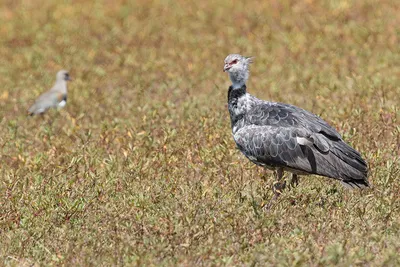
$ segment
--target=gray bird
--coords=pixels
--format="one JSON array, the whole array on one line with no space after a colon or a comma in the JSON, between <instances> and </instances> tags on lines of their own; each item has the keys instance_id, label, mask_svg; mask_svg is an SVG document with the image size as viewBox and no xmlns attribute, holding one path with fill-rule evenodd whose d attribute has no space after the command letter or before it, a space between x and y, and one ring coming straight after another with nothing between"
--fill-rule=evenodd
<instances>
[{"instance_id":1,"label":"gray bird","mask_svg":"<svg viewBox=\"0 0 400 267\"><path fill-rule=\"evenodd\" d=\"M224 71L228 73L232 84L229 88L228 95L228 107L230 115L233 137L239 150L252 162L260 166L275 170L277 180L274 184L273 188L275 195L279 195L279 191L285 184L280 182L283 176L283 171L292 172L292 185L298 182L298 175L306 175L315 174L339 180L344 186L352 188L364 188L369 186L367 179L367 165L359 153L343 141L339 133L320 117L298 107L282 103L263 101L251 95L246 92L246 82L249 76L249 66L252 62L251 58L245 57L238 54L232 54L227 56L225 60Z\"/></svg>"},{"instance_id":2,"label":"gray bird","mask_svg":"<svg viewBox=\"0 0 400 267\"><path fill-rule=\"evenodd\" d=\"M60 70L56 76L56 81L53 87L48 91L44 93L37 98L35 102L28 110L28 114L32 116L38 114L42 114L50 108L61 108L65 106L67 101L67 81L71 81L68 71L64 70Z\"/></svg>"}]
</instances>

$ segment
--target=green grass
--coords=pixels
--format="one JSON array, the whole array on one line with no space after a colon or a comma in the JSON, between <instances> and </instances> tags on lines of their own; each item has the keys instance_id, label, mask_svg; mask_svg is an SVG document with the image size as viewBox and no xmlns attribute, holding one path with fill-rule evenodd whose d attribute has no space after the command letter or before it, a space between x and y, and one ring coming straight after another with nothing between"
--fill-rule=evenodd
<instances>
[{"instance_id":1,"label":"green grass","mask_svg":"<svg viewBox=\"0 0 400 267\"><path fill-rule=\"evenodd\" d=\"M5 1L0 7L0 175L0 265L184 265L236 265L315 266L338 265L394 266L400 264L400 166L399 162L400 148L400 64L400 4L394 1L259 1L251 3L235 1L96 1ZM320 115L339 130L346 141L359 150L369 163L372 188L361 192L344 190L338 182L315 176L302 178L298 187L284 193L268 214L260 207L271 198L272 172L267 172L267 183L262 178L265 172L247 161L236 149L232 139L226 100L229 79L222 71L224 57L230 53L240 53L255 57L248 86L249 92L261 98L294 104ZM43 118L26 116L26 110L38 95L53 84L57 70L67 68L75 80L69 84L69 102L64 110L52 110Z\"/></svg>"}]
</instances>

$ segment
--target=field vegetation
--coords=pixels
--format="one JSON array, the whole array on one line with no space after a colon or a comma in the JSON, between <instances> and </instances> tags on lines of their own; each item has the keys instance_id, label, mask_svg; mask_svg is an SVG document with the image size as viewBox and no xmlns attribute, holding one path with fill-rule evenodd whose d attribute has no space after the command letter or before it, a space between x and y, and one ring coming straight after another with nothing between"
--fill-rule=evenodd
<instances>
[{"instance_id":1,"label":"field vegetation","mask_svg":"<svg viewBox=\"0 0 400 267\"><path fill-rule=\"evenodd\" d=\"M344 1L277 1L172 1L124 0L84 1L4 0L0 9L0 265L21 266L61 265L74 266L124 265L287 266L400 266L400 109L400 2L388 0ZM255 57L248 86L249 92L260 98L294 104L320 115L340 132L345 140L360 151L369 164L371 189L360 191L347 191L336 181L314 176L302 177L298 187L285 191L268 213L261 208L272 196L273 174L253 165L236 149L232 138L227 105L228 76L222 72L224 57L231 52ZM57 71L63 68L69 70L74 81L69 84L68 103L64 110L50 110L44 117L28 117L26 111L38 95L51 87Z\"/></svg>"}]
</instances>

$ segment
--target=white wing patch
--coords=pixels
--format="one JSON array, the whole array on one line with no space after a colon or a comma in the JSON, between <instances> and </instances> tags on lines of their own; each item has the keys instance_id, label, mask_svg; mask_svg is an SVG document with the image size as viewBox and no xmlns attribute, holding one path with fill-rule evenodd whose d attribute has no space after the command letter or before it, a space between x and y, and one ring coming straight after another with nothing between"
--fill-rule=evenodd
<instances>
[{"instance_id":1,"label":"white wing patch","mask_svg":"<svg viewBox=\"0 0 400 267\"><path fill-rule=\"evenodd\" d=\"M300 137L296 137L296 140L298 144L303 145L312 146L313 144L312 140L308 139L309 138Z\"/></svg>"},{"instance_id":2,"label":"white wing patch","mask_svg":"<svg viewBox=\"0 0 400 267\"><path fill-rule=\"evenodd\" d=\"M67 101L63 100L62 101L58 103L57 107L59 108L63 108L66 104L66 102Z\"/></svg>"},{"instance_id":3,"label":"white wing patch","mask_svg":"<svg viewBox=\"0 0 400 267\"><path fill-rule=\"evenodd\" d=\"M44 108L41 108L37 109L35 112L34 110L34 114L40 114L45 112L47 110Z\"/></svg>"}]
</instances>

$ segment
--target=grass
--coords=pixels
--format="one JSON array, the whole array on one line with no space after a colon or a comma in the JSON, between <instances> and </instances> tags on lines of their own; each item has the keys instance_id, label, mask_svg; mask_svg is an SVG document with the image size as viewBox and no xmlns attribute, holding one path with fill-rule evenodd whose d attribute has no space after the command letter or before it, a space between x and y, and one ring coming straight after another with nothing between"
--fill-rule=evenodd
<instances>
[{"instance_id":1,"label":"grass","mask_svg":"<svg viewBox=\"0 0 400 267\"><path fill-rule=\"evenodd\" d=\"M400 264L400 184L398 180L400 172L400 110L400 48L399 44L400 4L390 0L344 1L197 1L190 3L183 1L28 1L5 1L0 8L0 142L1 148L0 173L0 264L9 266L40 265L197 265L352 266L395 266ZM236 149L231 136L226 101L229 78L222 71L225 55L238 52L256 57L248 86L250 92L260 98L294 104L320 115L339 130L345 140L359 150L369 163L372 188L361 192L344 190L338 182L314 176L302 178L297 189L285 192L269 213L264 213L260 207L271 198L272 173L267 172L267 182L262 179L264 171L248 162ZM57 70L67 68L75 80L69 84L68 104L64 110L52 110L43 118L26 116L26 110L38 95L53 84Z\"/></svg>"}]
</instances>

